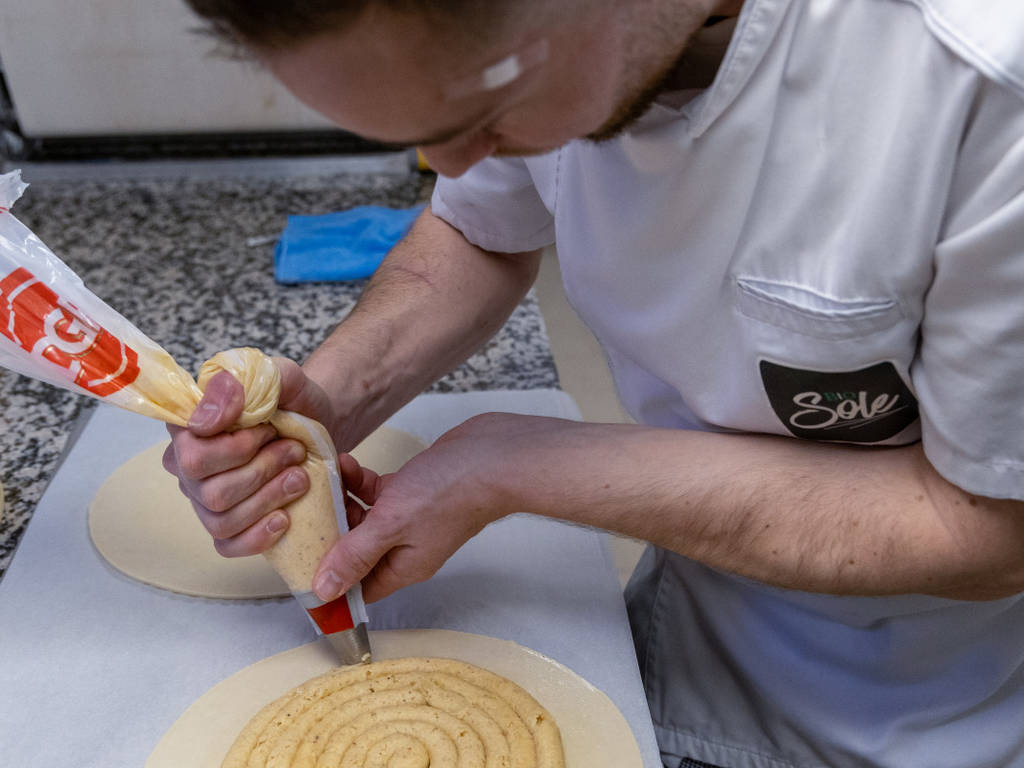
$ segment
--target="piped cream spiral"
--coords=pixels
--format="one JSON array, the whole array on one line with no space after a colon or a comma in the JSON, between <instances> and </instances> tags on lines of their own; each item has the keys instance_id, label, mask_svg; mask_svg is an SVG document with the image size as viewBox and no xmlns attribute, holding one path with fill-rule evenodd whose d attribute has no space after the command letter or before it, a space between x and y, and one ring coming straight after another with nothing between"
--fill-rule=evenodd
<instances>
[{"instance_id":1,"label":"piped cream spiral","mask_svg":"<svg viewBox=\"0 0 1024 768\"><path fill-rule=\"evenodd\" d=\"M256 767L297 768L384 768L565 768L560 733L550 713L520 686L485 669L458 660L412 657L353 667L342 667L305 683L259 711L240 734L222 764L222 768Z\"/></svg>"}]
</instances>

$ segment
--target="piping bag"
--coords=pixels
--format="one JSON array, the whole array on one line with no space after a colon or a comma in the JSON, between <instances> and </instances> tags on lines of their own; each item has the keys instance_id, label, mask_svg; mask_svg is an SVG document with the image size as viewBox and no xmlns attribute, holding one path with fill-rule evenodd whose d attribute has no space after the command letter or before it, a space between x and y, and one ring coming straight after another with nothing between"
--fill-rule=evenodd
<instances>
[{"instance_id":1,"label":"piping bag","mask_svg":"<svg viewBox=\"0 0 1024 768\"><path fill-rule=\"evenodd\" d=\"M336 600L324 604L312 593L312 580L319 562L347 526L343 491L333 442L323 425L300 414L278 409L280 374L272 360L257 349L245 348L223 351L202 365L197 381L174 361L171 355L85 287L81 279L9 212L26 187L17 171L0 176L0 365L19 373L170 424L185 426L212 375L228 370L245 387L245 410L234 428L245 428L268 422L282 436L302 441L308 453L302 466L311 477L308 492L284 508L292 521L287 532L263 555L278 572L315 627L335 649L342 664L367 662L371 660L366 611L359 584Z\"/></svg>"}]
</instances>

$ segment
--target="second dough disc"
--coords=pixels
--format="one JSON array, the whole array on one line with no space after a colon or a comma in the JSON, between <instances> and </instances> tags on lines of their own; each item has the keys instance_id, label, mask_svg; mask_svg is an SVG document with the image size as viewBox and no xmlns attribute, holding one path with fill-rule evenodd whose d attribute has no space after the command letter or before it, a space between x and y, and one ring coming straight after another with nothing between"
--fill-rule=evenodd
<instances>
[{"instance_id":1,"label":"second dough disc","mask_svg":"<svg viewBox=\"0 0 1024 768\"><path fill-rule=\"evenodd\" d=\"M96 494L89 510L89 532L96 549L109 564L129 577L160 588L199 597L245 599L289 596L289 590L262 556L226 559L216 553L210 537L179 490L177 480L162 468L161 457L169 441L164 441L142 452L114 471ZM351 453L361 464L382 474L395 471L427 446L410 433L382 426Z\"/></svg>"}]
</instances>

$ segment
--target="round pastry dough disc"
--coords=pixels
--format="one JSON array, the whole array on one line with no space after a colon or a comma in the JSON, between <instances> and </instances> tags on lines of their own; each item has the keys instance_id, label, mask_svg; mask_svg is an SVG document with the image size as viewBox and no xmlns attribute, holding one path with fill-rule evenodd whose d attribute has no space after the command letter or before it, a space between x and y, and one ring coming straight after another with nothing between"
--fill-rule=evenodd
<instances>
[{"instance_id":1,"label":"round pastry dough disc","mask_svg":"<svg viewBox=\"0 0 1024 768\"><path fill-rule=\"evenodd\" d=\"M394 630L370 632L375 660L417 656L450 658L474 664L506 677L526 690L551 713L561 732L567 768L642 768L641 753L626 719L607 696L571 670L545 656L512 642L487 636L443 630ZM210 689L193 703L169 729L148 758L144 768L218 768L240 731L263 706L302 683L333 668L337 662L329 646L322 640L275 655L245 668Z\"/></svg>"},{"instance_id":2,"label":"round pastry dough disc","mask_svg":"<svg viewBox=\"0 0 1024 768\"><path fill-rule=\"evenodd\" d=\"M245 599L289 596L288 588L263 557L223 558L215 551L211 538L178 488L178 480L162 468L161 457L169 441L164 441L142 452L114 471L95 495L89 511L89 530L94 546L109 564L129 577L160 588L199 597ZM395 471L427 446L421 440L401 430L382 426L351 453L361 464L382 474Z\"/></svg>"}]
</instances>

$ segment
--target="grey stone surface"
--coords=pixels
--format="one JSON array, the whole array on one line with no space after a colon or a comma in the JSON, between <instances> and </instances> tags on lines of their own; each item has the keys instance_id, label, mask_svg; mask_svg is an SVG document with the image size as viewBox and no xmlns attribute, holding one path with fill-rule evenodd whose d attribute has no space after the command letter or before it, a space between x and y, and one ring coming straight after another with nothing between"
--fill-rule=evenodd
<instances>
[{"instance_id":1,"label":"grey stone surface","mask_svg":"<svg viewBox=\"0 0 1024 768\"><path fill-rule=\"evenodd\" d=\"M429 177L381 174L304 177L285 179L166 180L103 182L51 182L33 185L12 211L85 281L88 287L168 350L185 369L195 372L201 362L224 348L255 345L268 353L303 360L353 307L365 282L280 285L273 281L272 244L265 241L281 232L288 214L327 213L366 203L404 208L428 197ZM0 369L0 475L6 491L6 508L0 524L0 570L2 574L58 462L75 421L94 401ZM434 392L558 387L558 378L535 297L531 292L496 336L466 363L429 388ZM262 245L247 244L262 237Z\"/></svg>"}]
</instances>

